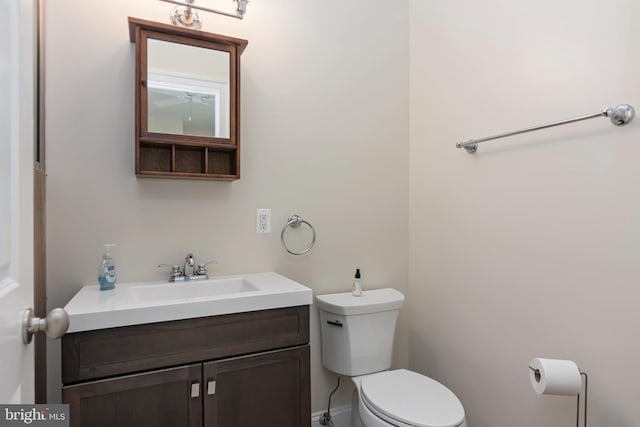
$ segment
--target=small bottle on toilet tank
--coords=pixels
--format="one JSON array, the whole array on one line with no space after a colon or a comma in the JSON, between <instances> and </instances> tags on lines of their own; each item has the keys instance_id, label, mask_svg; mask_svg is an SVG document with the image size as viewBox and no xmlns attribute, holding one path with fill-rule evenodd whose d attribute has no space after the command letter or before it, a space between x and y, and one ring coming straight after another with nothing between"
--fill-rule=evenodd
<instances>
[{"instance_id":1,"label":"small bottle on toilet tank","mask_svg":"<svg viewBox=\"0 0 640 427\"><path fill-rule=\"evenodd\" d=\"M356 271L352 286L352 292L353 296L361 296L362 294L361 274L359 269L356 269Z\"/></svg>"}]
</instances>

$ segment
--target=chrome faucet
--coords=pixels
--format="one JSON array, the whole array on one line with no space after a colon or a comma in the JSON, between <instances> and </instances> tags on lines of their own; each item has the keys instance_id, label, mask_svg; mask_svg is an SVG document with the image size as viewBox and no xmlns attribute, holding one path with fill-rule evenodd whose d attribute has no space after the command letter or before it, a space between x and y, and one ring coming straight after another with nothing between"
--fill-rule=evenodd
<instances>
[{"instance_id":1,"label":"chrome faucet","mask_svg":"<svg viewBox=\"0 0 640 427\"><path fill-rule=\"evenodd\" d=\"M191 277L195 275L195 263L194 259L193 254L189 253L185 258L185 261L183 269L183 275L187 277Z\"/></svg>"},{"instance_id":2,"label":"chrome faucet","mask_svg":"<svg viewBox=\"0 0 640 427\"><path fill-rule=\"evenodd\" d=\"M178 265L162 264L158 265L158 267L167 267L171 269L171 272L169 278L169 282L197 280L205 280L209 278L206 266L209 264L217 264L217 261L211 261L201 264L196 264L193 254L190 253L185 256L185 262L183 267Z\"/></svg>"}]
</instances>

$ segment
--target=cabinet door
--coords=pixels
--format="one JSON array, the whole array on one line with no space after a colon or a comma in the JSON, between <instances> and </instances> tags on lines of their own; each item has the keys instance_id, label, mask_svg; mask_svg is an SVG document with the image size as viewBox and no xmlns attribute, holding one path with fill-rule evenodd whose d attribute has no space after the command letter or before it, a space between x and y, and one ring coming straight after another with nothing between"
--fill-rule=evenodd
<instances>
[{"instance_id":1,"label":"cabinet door","mask_svg":"<svg viewBox=\"0 0 640 427\"><path fill-rule=\"evenodd\" d=\"M63 402L70 404L70 419L72 427L198 427L202 425L202 409L201 364L186 366L89 382L63 387Z\"/></svg>"},{"instance_id":2,"label":"cabinet door","mask_svg":"<svg viewBox=\"0 0 640 427\"><path fill-rule=\"evenodd\" d=\"M310 401L309 345L275 351L205 363L203 366L204 410L205 427L256 427L261 426L296 427L309 427L311 422Z\"/></svg>"}]
</instances>

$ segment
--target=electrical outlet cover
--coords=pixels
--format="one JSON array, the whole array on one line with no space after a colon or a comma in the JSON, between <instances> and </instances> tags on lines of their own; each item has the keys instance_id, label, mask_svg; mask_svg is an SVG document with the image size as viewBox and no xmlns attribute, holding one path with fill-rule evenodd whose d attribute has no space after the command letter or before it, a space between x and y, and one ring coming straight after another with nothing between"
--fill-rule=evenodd
<instances>
[{"instance_id":1,"label":"electrical outlet cover","mask_svg":"<svg viewBox=\"0 0 640 427\"><path fill-rule=\"evenodd\" d=\"M264 234L271 233L271 209L257 209L256 226L256 233Z\"/></svg>"}]
</instances>

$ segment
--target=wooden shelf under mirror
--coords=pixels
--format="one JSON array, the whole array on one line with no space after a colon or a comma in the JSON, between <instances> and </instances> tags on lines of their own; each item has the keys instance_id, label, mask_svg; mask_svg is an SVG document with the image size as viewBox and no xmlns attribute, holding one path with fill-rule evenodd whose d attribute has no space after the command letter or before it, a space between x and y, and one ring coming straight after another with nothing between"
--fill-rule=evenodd
<instances>
[{"instance_id":1,"label":"wooden shelf under mirror","mask_svg":"<svg viewBox=\"0 0 640 427\"><path fill-rule=\"evenodd\" d=\"M130 41L136 44L135 88L136 92L136 152L135 168L137 177L228 180L240 179L240 57L248 42L241 39L148 21L129 17Z\"/></svg>"},{"instance_id":2,"label":"wooden shelf under mirror","mask_svg":"<svg viewBox=\"0 0 640 427\"><path fill-rule=\"evenodd\" d=\"M139 160L139 175L162 177L188 178L227 179L231 176L239 175L236 160L237 151L231 147L227 148L201 146L195 145L161 144L151 142L141 142Z\"/></svg>"}]
</instances>

